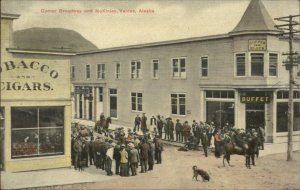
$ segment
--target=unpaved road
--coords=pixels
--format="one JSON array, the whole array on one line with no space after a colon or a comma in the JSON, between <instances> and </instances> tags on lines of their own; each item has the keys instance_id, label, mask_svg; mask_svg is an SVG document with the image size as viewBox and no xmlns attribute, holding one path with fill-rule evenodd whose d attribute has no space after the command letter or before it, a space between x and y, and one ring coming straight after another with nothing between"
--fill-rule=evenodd
<instances>
[{"instance_id":1,"label":"unpaved road","mask_svg":"<svg viewBox=\"0 0 300 190\"><path fill-rule=\"evenodd\" d=\"M146 173L140 173L136 176L124 177L119 177L99 182L88 184L77 184L58 187L54 189L259 189L300 189L300 151L294 153L294 160L290 162L286 162L286 153L270 155L261 157L256 161L257 165L252 167L252 169L246 169L244 161L244 157L236 155L232 155L231 162L234 166L232 167L229 166L223 167L222 158L216 159L211 152L207 158L204 156L202 151L197 151L179 152L176 147L166 147L163 153L163 163L160 165L154 165L154 171L150 171ZM210 182L205 182L192 180L192 165L197 165L198 167L207 170L211 177ZM98 175L104 175L103 173Z\"/></svg>"}]
</instances>

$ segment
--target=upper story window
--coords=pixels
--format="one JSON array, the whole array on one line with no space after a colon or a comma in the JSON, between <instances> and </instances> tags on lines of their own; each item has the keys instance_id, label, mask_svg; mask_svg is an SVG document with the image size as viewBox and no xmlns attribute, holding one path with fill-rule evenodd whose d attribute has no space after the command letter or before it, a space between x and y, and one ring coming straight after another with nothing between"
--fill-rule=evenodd
<instances>
[{"instance_id":1,"label":"upper story window","mask_svg":"<svg viewBox=\"0 0 300 190\"><path fill-rule=\"evenodd\" d=\"M287 91L278 91L277 94L277 99L289 99L289 92ZM300 91L293 91L293 98L296 99L300 99Z\"/></svg>"},{"instance_id":2,"label":"upper story window","mask_svg":"<svg viewBox=\"0 0 300 190\"><path fill-rule=\"evenodd\" d=\"M172 59L172 74L173 78L186 78L186 58L176 58Z\"/></svg>"},{"instance_id":3,"label":"upper story window","mask_svg":"<svg viewBox=\"0 0 300 190\"><path fill-rule=\"evenodd\" d=\"M105 64L97 64L97 78L100 79L105 79Z\"/></svg>"},{"instance_id":4,"label":"upper story window","mask_svg":"<svg viewBox=\"0 0 300 190\"><path fill-rule=\"evenodd\" d=\"M142 104L143 94L141 93L133 92L131 93L132 107L132 111L142 111Z\"/></svg>"},{"instance_id":5,"label":"upper story window","mask_svg":"<svg viewBox=\"0 0 300 190\"><path fill-rule=\"evenodd\" d=\"M239 53L241 54L236 54L236 76L245 76L245 72L246 58L245 53Z\"/></svg>"},{"instance_id":6,"label":"upper story window","mask_svg":"<svg viewBox=\"0 0 300 190\"><path fill-rule=\"evenodd\" d=\"M251 76L264 76L264 53L251 53Z\"/></svg>"},{"instance_id":7,"label":"upper story window","mask_svg":"<svg viewBox=\"0 0 300 190\"><path fill-rule=\"evenodd\" d=\"M141 61L131 61L131 77L132 79L136 79L141 78Z\"/></svg>"},{"instance_id":8,"label":"upper story window","mask_svg":"<svg viewBox=\"0 0 300 190\"><path fill-rule=\"evenodd\" d=\"M158 79L159 77L159 60L157 59L153 60L152 61L153 75L152 77L155 79Z\"/></svg>"},{"instance_id":9,"label":"upper story window","mask_svg":"<svg viewBox=\"0 0 300 190\"><path fill-rule=\"evenodd\" d=\"M120 77L120 70L121 68L120 63L116 63L116 67L115 74L116 79L119 79Z\"/></svg>"},{"instance_id":10,"label":"upper story window","mask_svg":"<svg viewBox=\"0 0 300 190\"><path fill-rule=\"evenodd\" d=\"M91 65L86 65L86 79L90 79L91 77Z\"/></svg>"},{"instance_id":11,"label":"upper story window","mask_svg":"<svg viewBox=\"0 0 300 190\"><path fill-rule=\"evenodd\" d=\"M208 57L201 57L201 76L203 77L207 77L208 75Z\"/></svg>"},{"instance_id":12,"label":"upper story window","mask_svg":"<svg viewBox=\"0 0 300 190\"><path fill-rule=\"evenodd\" d=\"M277 76L277 72L278 58L278 54L274 53L270 53L269 56L269 76Z\"/></svg>"},{"instance_id":13,"label":"upper story window","mask_svg":"<svg viewBox=\"0 0 300 190\"><path fill-rule=\"evenodd\" d=\"M185 94L175 93L173 94L171 94L171 113L177 115L186 115L186 96Z\"/></svg>"},{"instance_id":14,"label":"upper story window","mask_svg":"<svg viewBox=\"0 0 300 190\"><path fill-rule=\"evenodd\" d=\"M71 78L74 79L75 77L75 66L71 66Z\"/></svg>"}]
</instances>

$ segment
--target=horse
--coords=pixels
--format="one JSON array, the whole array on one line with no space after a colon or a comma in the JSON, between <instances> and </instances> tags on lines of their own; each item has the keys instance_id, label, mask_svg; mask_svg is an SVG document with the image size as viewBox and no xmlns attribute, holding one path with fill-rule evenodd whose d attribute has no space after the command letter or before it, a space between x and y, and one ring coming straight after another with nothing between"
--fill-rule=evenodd
<instances>
[{"instance_id":1,"label":"horse","mask_svg":"<svg viewBox=\"0 0 300 190\"><path fill-rule=\"evenodd\" d=\"M249 140L249 141L244 143L244 147L242 148L238 146L237 146L232 142L224 142L223 145L223 154L224 152L223 159L223 165L225 168L225 159L226 159L229 166L231 166L230 163L230 155L234 154L241 155L245 156L246 159L245 164L247 168L251 169L250 163L250 159L252 159L252 165L255 165L254 154L256 153L258 145L258 141L259 141L257 137L254 137Z\"/></svg>"},{"instance_id":2,"label":"horse","mask_svg":"<svg viewBox=\"0 0 300 190\"><path fill-rule=\"evenodd\" d=\"M93 147L94 159L95 165L97 169L100 168L104 170L105 159L104 159L106 155L107 148L108 148L106 143L103 141L99 139L96 139L93 143Z\"/></svg>"},{"instance_id":3,"label":"horse","mask_svg":"<svg viewBox=\"0 0 300 190\"><path fill-rule=\"evenodd\" d=\"M109 124L111 124L111 118L109 117L107 117L105 121L104 121L102 126L106 137L107 135L108 137L108 132Z\"/></svg>"}]
</instances>

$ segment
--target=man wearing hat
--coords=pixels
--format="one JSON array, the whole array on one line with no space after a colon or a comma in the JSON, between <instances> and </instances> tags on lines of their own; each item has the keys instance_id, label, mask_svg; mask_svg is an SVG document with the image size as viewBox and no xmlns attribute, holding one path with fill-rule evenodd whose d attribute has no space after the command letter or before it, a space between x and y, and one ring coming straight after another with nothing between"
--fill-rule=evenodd
<instances>
[{"instance_id":1,"label":"man wearing hat","mask_svg":"<svg viewBox=\"0 0 300 190\"><path fill-rule=\"evenodd\" d=\"M113 174L113 173L111 169L112 168L112 164L114 149L115 143L114 143L110 141L110 145L107 150L106 154L106 158L105 169L108 176L114 175Z\"/></svg>"},{"instance_id":2,"label":"man wearing hat","mask_svg":"<svg viewBox=\"0 0 300 190\"><path fill-rule=\"evenodd\" d=\"M157 123L156 123L158 131L160 138L162 138L162 132L163 126L163 122L160 117L160 115L158 115L157 118Z\"/></svg>"},{"instance_id":3,"label":"man wearing hat","mask_svg":"<svg viewBox=\"0 0 300 190\"><path fill-rule=\"evenodd\" d=\"M133 143L129 143L128 145L130 149L130 157L129 155L130 161L129 159L131 171L132 176L133 176L137 175L137 171L139 159L139 155L138 151L135 147Z\"/></svg>"},{"instance_id":4,"label":"man wearing hat","mask_svg":"<svg viewBox=\"0 0 300 190\"><path fill-rule=\"evenodd\" d=\"M180 135L182 128L182 124L181 124L179 119L176 120L175 129L176 137L176 141L181 141L181 133Z\"/></svg>"},{"instance_id":5,"label":"man wearing hat","mask_svg":"<svg viewBox=\"0 0 300 190\"><path fill-rule=\"evenodd\" d=\"M141 130L144 132L142 133L146 133L147 129L147 116L146 118L145 113L143 113L143 115L141 119Z\"/></svg>"},{"instance_id":6,"label":"man wearing hat","mask_svg":"<svg viewBox=\"0 0 300 190\"><path fill-rule=\"evenodd\" d=\"M140 146L140 152L141 168L141 173L143 173L147 172L147 167L149 155L148 156L150 148L148 143L146 143L146 142L143 138L142 141L141 139L142 143Z\"/></svg>"},{"instance_id":7,"label":"man wearing hat","mask_svg":"<svg viewBox=\"0 0 300 190\"><path fill-rule=\"evenodd\" d=\"M139 129L141 122L141 117L140 119L139 114L137 114L136 118L135 116L134 127L134 131L136 131L136 128L138 132L139 130Z\"/></svg>"},{"instance_id":8,"label":"man wearing hat","mask_svg":"<svg viewBox=\"0 0 300 190\"><path fill-rule=\"evenodd\" d=\"M113 158L115 161L115 174L117 175L119 174L120 164L121 155L120 152L121 148L119 144L118 144L116 145L115 145L113 154Z\"/></svg>"},{"instance_id":9,"label":"man wearing hat","mask_svg":"<svg viewBox=\"0 0 300 190\"><path fill-rule=\"evenodd\" d=\"M123 144L121 145L120 158L120 176L128 176L128 153L126 149L125 148L125 144Z\"/></svg>"}]
</instances>

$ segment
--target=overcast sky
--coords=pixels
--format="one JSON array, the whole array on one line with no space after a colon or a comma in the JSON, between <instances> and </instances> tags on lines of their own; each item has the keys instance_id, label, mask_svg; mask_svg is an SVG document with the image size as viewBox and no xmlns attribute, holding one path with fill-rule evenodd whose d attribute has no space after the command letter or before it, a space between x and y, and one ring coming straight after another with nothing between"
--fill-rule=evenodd
<instances>
[{"instance_id":1,"label":"overcast sky","mask_svg":"<svg viewBox=\"0 0 300 190\"><path fill-rule=\"evenodd\" d=\"M35 27L60 28L64 28L74 30L78 32L94 44L99 48L105 48L144 43L186 38L228 33L235 27L241 18L250 1L251 0L154 0L150 1L138 0L100 0L56 1L36 0L32 1L26 0L1 0L1 11L7 13L12 13L21 14L20 18L14 21L14 30L18 30ZM300 13L300 0L262 0L262 1L272 18ZM81 13L60 13L59 9L66 10L74 10L81 11ZM114 11L118 13L96 13L96 9L101 10L105 9ZM135 10L135 13L121 13L119 9L128 9ZM149 9L155 11L150 13L139 13L139 9ZM49 10L56 11L56 13L45 13L44 10ZM84 13L84 10L92 10L92 13Z\"/></svg>"}]
</instances>

